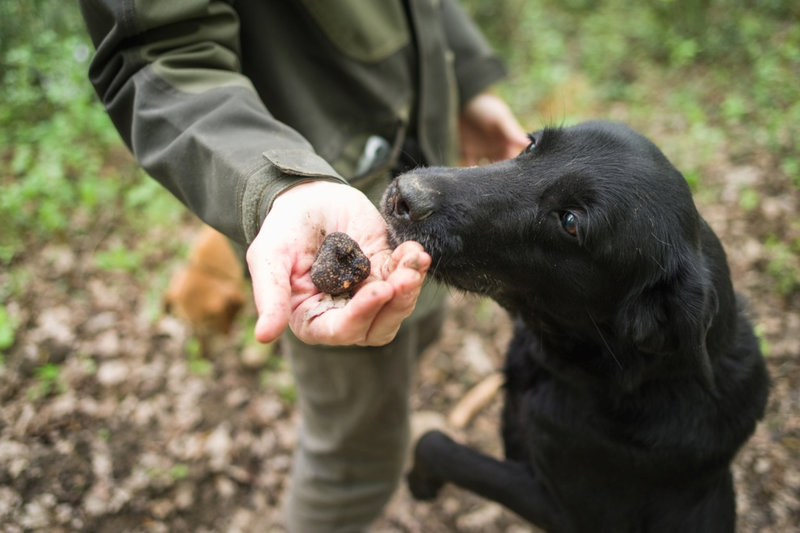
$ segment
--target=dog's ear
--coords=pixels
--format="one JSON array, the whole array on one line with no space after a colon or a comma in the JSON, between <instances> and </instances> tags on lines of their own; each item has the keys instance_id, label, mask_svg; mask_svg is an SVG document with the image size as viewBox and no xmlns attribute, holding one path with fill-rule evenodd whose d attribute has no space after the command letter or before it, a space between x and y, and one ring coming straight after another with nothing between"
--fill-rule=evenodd
<instances>
[{"instance_id":1,"label":"dog's ear","mask_svg":"<svg viewBox=\"0 0 800 533\"><path fill-rule=\"evenodd\" d=\"M687 371L696 376L711 392L715 391L714 375L706 344L706 337L717 310L717 295L701 254L693 250L671 255L671 260L662 264L659 277L629 299L618 319L617 325L622 336L639 351L659 357L661 363L681 374Z\"/></svg>"}]
</instances>

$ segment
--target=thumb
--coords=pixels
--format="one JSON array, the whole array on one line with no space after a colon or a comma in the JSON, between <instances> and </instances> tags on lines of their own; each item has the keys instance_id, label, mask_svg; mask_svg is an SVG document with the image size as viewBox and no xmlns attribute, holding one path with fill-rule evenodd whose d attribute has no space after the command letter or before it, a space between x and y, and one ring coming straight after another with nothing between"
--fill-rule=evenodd
<instances>
[{"instance_id":1,"label":"thumb","mask_svg":"<svg viewBox=\"0 0 800 533\"><path fill-rule=\"evenodd\" d=\"M507 114L501 119L500 126L505 143L506 158L518 155L520 151L529 145L531 141L527 133L520 124L506 105Z\"/></svg>"}]
</instances>

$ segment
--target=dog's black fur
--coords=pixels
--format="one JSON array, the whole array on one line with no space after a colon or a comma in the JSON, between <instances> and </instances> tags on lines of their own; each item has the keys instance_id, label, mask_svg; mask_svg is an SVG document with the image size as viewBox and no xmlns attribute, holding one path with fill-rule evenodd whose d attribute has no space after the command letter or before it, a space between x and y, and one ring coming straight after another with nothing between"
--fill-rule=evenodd
<instances>
[{"instance_id":1,"label":"dog's black fur","mask_svg":"<svg viewBox=\"0 0 800 533\"><path fill-rule=\"evenodd\" d=\"M428 432L416 444L414 466L407 479L415 497L430 500L447 481L501 503L538 526L553 531L606 531L721 532L735 529L735 503L730 463L763 414L768 394L768 378L759 345L733 291L723 247L697 211L684 178L651 142L622 124L593 122L567 128L551 128L531 135L532 145L516 158L484 167L419 169L396 178L384 197L383 208L392 241L418 240L433 257L433 275L451 286L492 297L516 317L515 333L507 354L503 432L506 460L498 460L457 443L440 432Z\"/></svg>"}]
</instances>

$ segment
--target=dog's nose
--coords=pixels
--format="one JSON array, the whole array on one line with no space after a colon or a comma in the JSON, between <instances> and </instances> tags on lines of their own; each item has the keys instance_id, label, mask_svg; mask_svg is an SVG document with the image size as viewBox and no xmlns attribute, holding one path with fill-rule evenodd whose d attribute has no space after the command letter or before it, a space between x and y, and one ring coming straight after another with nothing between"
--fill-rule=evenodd
<instances>
[{"instance_id":1,"label":"dog's nose","mask_svg":"<svg viewBox=\"0 0 800 533\"><path fill-rule=\"evenodd\" d=\"M395 217L415 222L420 221L428 217L434 212L435 206L435 193L429 189L424 187L419 178L412 175L402 175L395 180L390 191L390 198L392 213Z\"/></svg>"}]
</instances>

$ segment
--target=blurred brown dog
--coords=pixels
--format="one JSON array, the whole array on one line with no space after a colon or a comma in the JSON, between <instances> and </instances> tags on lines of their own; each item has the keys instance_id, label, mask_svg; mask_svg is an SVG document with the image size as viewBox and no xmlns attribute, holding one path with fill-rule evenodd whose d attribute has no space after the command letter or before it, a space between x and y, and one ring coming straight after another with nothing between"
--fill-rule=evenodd
<instances>
[{"instance_id":1,"label":"blurred brown dog","mask_svg":"<svg viewBox=\"0 0 800 533\"><path fill-rule=\"evenodd\" d=\"M245 303L243 267L242 262L238 259L226 237L209 226L205 226L198 235L192 245L186 265L174 274L167 289L164 300L166 311L188 322L204 346L213 335L230 333L234 320Z\"/></svg>"}]
</instances>

